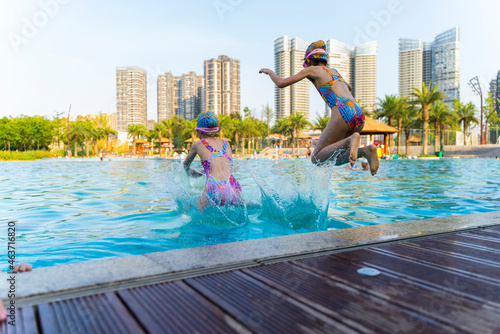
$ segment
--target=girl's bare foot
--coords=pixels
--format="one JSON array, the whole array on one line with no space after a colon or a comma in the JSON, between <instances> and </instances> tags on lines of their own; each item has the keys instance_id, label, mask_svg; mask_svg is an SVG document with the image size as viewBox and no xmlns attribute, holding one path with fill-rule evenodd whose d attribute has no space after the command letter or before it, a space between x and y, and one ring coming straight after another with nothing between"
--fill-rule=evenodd
<instances>
[{"instance_id":1,"label":"girl's bare foot","mask_svg":"<svg viewBox=\"0 0 500 334\"><path fill-rule=\"evenodd\" d=\"M376 174L379 168L379 162L378 158L377 149L375 145L369 145L367 148L367 152L366 156L365 156L368 161L368 162L372 176Z\"/></svg>"},{"instance_id":2,"label":"girl's bare foot","mask_svg":"<svg viewBox=\"0 0 500 334\"><path fill-rule=\"evenodd\" d=\"M360 134L356 132L351 135L350 144L350 153L349 157L350 167L354 166L356 161L358 157L358 150L360 143Z\"/></svg>"}]
</instances>

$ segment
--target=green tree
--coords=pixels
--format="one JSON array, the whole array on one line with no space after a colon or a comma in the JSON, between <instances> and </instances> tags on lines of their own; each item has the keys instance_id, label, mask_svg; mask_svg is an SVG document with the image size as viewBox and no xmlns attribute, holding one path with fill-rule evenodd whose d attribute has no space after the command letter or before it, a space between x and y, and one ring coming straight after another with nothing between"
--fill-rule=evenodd
<instances>
[{"instance_id":1,"label":"green tree","mask_svg":"<svg viewBox=\"0 0 500 334\"><path fill-rule=\"evenodd\" d=\"M304 113L300 112L294 112L293 114L289 116L289 120L290 124L293 130L292 133L292 155L295 155L295 147L293 144L294 139L295 139L297 150L298 152L299 150L299 144L298 139L299 131L310 125L309 120L308 122L307 118Z\"/></svg>"},{"instance_id":2,"label":"green tree","mask_svg":"<svg viewBox=\"0 0 500 334\"><path fill-rule=\"evenodd\" d=\"M265 117L267 128L267 135L271 134L270 133L270 123L275 116L275 114L268 104L263 108L263 116Z\"/></svg>"},{"instance_id":3,"label":"green tree","mask_svg":"<svg viewBox=\"0 0 500 334\"><path fill-rule=\"evenodd\" d=\"M410 137L411 129L419 127L418 121L419 121L418 115L418 111L414 105L408 105L405 109L406 112L402 115L401 120L401 128L405 135L405 155L409 156Z\"/></svg>"},{"instance_id":4,"label":"green tree","mask_svg":"<svg viewBox=\"0 0 500 334\"><path fill-rule=\"evenodd\" d=\"M77 157L78 155L78 146L83 140L87 134L87 128L82 120L78 120L71 123L70 122L69 133L70 140L72 140L74 144L74 156Z\"/></svg>"},{"instance_id":5,"label":"green tree","mask_svg":"<svg viewBox=\"0 0 500 334\"><path fill-rule=\"evenodd\" d=\"M116 136L117 134L118 133L109 126L105 126L102 130L103 135L106 137L106 151L109 152L109 139L110 135L112 135Z\"/></svg>"},{"instance_id":6,"label":"green tree","mask_svg":"<svg viewBox=\"0 0 500 334\"><path fill-rule=\"evenodd\" d=\"M458 121L458 117L455 113L450 110L447 104L443 101L436 101L430 110L430 121L434 123L435 147L435 151L443 151L444 149L442 141L443 135L443 130L444 126L448 125L452 126Z\"/></svg>"},{"instance_id":7,"label":"green tree","mask_svg":"<svg viewBox=\"0 0 500 334\"><path fill-rule=\"evenodd\" d=\"M477 110L475 105L471 102L465 104L461 103L458 99L455 99L454 104L455 111L458 116L459 120L462 124L464 136L464 145L466 145L466 137L469 130L473 124L479 124L479 120L477 119L476 114Z\"/></svg>"},{"instance_id":8,"label":"green tree","mask_svg":"<svg viewBox=\"0 0 500 334\"><path fill-rule=\"evenodd\" d=\"M127 129L128 135L133 138L133 153L135 156L136 152L136 141L140 136L144 136L146 135L148 131L145 125L143 124L130 124Z\"/></svg>"},{"instance_id":9,"label":"green tree","mask_svg":"<svg viewBox=\"0 0 500 334\"><path fill-rule=\"evenodd\" d=\"M378 98L377 108L374 112L374 118L380 120L384 120L388 126L393 126L393 121L394 119L398 120L398 128L400 125L400 121L403 115L406 104L407 98L394 95L385 95L385 98L383 99ZM389 147L392 142L392 134L389 134ZM398 138L398 152L400 145L400 141Z\"/></svg>"},{"instance_id":10,"label":"green tree","mask_svg":"<svg viewBox=\"0 0 500 334\"><path fill-rule=\"evenodd\" d=\"M423 156L428 154L427 150L429 129L429 110L435 102L444 98L445 94L438 90L439 84L433 87L431 82L427 87L423 81L421 89L413 88L414 92L412 94L416 100L415 102L420 106L422 111L423 131L423 141L422 139L423 147Z\"/></svg>"},{"instance_id":11,"label":"green tree","mask_svg":"<svg viewBox=\"0 0 500 334\"><path fill-rule=\"evenodd\" d=\"M313 125L313 129L318 130L324 131L324 130L328 124L331 118L328 116L317 116L317 117Z\"/></svg>"},{"instance_id":12,"label":"green tree","mask_svg":"<svg viewBox=\"0 0 500 334\"><path fill-rule=\"evenodd\" d=\"M484 107L485 116L484 129L484 133L488 141L489 134L488 136L488 125L490 124L492 125L497 123L499 118L497 113L495 109L495 105L493 102L493 98L491 92L488 92L488 96L486 100L486 103ZM496 102L500 104L500 100L498 98Z\"/></svg>"}]
</instances>

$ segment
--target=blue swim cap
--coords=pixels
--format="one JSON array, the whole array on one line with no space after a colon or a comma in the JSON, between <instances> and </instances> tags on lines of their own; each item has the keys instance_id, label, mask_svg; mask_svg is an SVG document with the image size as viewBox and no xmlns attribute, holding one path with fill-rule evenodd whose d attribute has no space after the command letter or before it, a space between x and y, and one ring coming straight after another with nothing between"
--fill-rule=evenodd
<instances>
[{"instance_id":1,"label":"blue swim cap","mask_svg":"<svg viewBox=\"0 0 500 334\"><path fill-rule=\"evenodd\" d=\"M200 114L197 119L197 127L198 129L199 127L202 132L201 128L209 129L210 128L217 128L219 123L218 117L217 116L214 112L210 111L205 111Z\"/></svg>"}]
</instances>

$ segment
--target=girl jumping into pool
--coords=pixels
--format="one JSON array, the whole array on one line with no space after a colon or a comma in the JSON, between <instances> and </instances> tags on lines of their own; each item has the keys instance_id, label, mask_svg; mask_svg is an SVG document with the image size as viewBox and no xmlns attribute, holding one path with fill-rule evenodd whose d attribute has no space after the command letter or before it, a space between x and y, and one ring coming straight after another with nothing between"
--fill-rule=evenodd
<instances>
[{"instance_id":1,"label":"girl jumping into pool","mask_svg":"<svg viewBox=\"0 0 500 334\"><path fill-rule=\"evenodd\" d=\"M199 210L203 209L211 204L219 206L230 205L243 205L243 201L241 193L241 187L232 174L232 154L231 149L226 140L217 138L216 134L219 130L218 126L219 120L213 112L207 111L200 114L197 120L197 125L196 129L198 136L201 140L194 143L184 162L184 167L188 175L195 177L203 176L203 174L189 167L196 156L199 155L207 178L205 189L198 202Z\"/></svg>"},{"instance_id":2,"label":"girl jumping into pool","mask_svg":"<svg viewBox=\"0 0 500 334\"><path fill-rule=\"evenodd\" d=\"M320 40L311 44L305 52L303 70L297 74L285 79L281 78L271 70L266 68L261 69L259 73L267 74L279 88L284 88L306 78L310 80L317 89L319 93L331 109L331 119L321 135L311 157L311 161L315 164L323 163L336 156L336 165L341 165L349 162L353 166L358 157L365 157L368 161L372 175L376 174L379 167L378 156L374 145L359 148L360 134L364 126L365 114L350 92L352 88L336 70L327 68L327 57L325 41ZM337 157L337 152L342 152Z\"/></svg>"}]
</instances>

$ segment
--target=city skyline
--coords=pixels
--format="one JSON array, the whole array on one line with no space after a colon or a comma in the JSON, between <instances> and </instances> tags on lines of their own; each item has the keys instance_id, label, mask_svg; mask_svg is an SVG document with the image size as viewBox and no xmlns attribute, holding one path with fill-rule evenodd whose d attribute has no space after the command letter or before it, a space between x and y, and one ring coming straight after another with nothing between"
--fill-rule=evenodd
<instances>
[{"instance_id":1,"label":"city skyline","mask_svg":"<svg viewBox=\"0 0 500 334\"><path fill-rule=\"evenodd\" d=\"M310 25L311 17L317 14L317 10L304 7L302 2L294 1L268 3L257 1L229 5L225 11L218 11L212 3L198 2L193 4L153 2L147 0L140 4L111 1L107 3L66 1L60 1L58 10L46 11L37 0L20 2L2 2L0 14L0 65L3 75L0 79L0 98L4 103L0 116L39 115L54 116L54 111L65 112L72 103L72 114L111 113L116 110L115 81L115 67L125 65L135 65L144 68L148 75L148 119L156 119L156 77L170 69L175 76L192 71L203 74L203 60L218 54L228 54L241 61L241 108L247 106L259 115L263 105L274 105L274 85L257 72L262 67L273 68L273 42L276 36L299 36L308 43L320 39L332 38L346 42L351 48L372 40L378 40L377 74L377 97L398 93L398 39L403 38L419 38L431 42L438 33L454 26L461 27L461 62L460 81L462 101L479 104L479 99L467 86L468 80L477 75L485 92L499 70L500 44L491 42L500 25L494 14L500 9L500 3L493 1L485 1L471 6L450 1L413 3L407 0L382 2L359 1L355 5L326 3L323 10L350 13L336 16L330 32L324 33ZM320 97L310 93L310 116L324 113L324 103ZM47 22L39 22L33 19L45 15L49 18ZM275 20L275 13L280 13L288 20ZM164 19L166 13L174 13L168 21ZM259 25L253 18L259 16ZM315 88L309 85L310 92Z\"/></svg>"}]
</instances>

